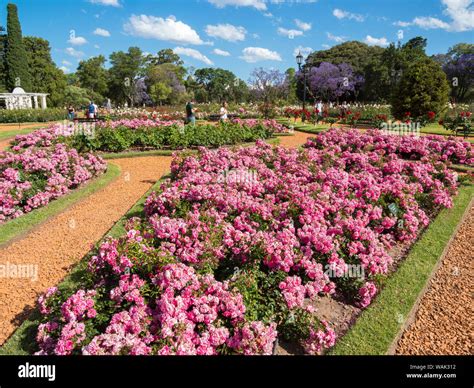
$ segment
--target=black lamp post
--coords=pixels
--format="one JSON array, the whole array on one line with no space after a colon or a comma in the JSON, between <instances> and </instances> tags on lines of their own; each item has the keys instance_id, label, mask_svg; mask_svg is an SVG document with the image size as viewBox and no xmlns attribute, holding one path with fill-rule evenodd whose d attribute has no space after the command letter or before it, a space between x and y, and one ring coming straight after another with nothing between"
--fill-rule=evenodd
<instances>
[{"instance_id":1,"label":"black lamp post","mask_svg":"<svg viewBox=\"0 0 474 388\"><path fill-rule=\"evenodd\" d=\"M300 51L299 53L296 58L296 59L299 69L300 72L303 71L304 79L303 103L303 109L302 122L306 122L306 113L305 115L306 107L306 98L307 78L307 74L306 67L301 68L304 60L304 58Z\"/></svg>"}]
</instances>

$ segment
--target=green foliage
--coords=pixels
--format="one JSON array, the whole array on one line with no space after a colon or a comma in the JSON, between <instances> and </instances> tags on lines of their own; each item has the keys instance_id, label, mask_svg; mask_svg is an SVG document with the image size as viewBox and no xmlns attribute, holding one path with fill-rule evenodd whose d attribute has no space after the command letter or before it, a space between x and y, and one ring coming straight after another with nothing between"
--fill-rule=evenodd
<instances>
[{"instance_id":1,"label":"green foliage","mask_svg":"<svg viewBox=\"0 0 474 388\"><path fill-rule=\"evenodd\" d=\"M445 75L438 63L427 57L425 57L407 65L399 82L394 91L392 98L392 112L394 117L400 119L404 118L407 112L410 112L412 118L416 118L426 116L427 112L432 111L438 113L443 109L448 101L449 89L449 85Z\"/></svg>"},{"instance_id":2,"label":"green foliage","mask_svg":"<svg viewBox=\"0 0 474 388\"><path fill-rule=\"evenodd\" d=\"M23 42L27 52L27 60L31 83L31 89L26 91L42 93L48 93L48 104L51 106L62 106L64 103L64 93L67 83L65 74L56 66L51 57L51 49L47 40L35 37L24 37Z\"/></svg>"},{"instance_id":3,"label":"green foliage","mask_svg":"<svg viewBox=\"0 0 474 388\"><path fill-rule=\"evenodd\" d=\"M197 102L206 102L239 101L241 102L246 100L248 93L248 88L246 83L236 77L235 74L230 71L219 68L204 68L196 70L194 74L196 83L206 92L204 93L196 93L195 95Z\"/></svg>"},{"instance_id":4,"label":"green foliage","mask_svg":"<svg viewBox=\"0 0 474 388\"><path fill-rule=\"evenodd\" d=\"M41 122L45 122L62 120L66 118L66 111L62 108L49 108L45 110L39 109L9 110L0 110L0 123L18 123Z\"/></svg>"},{"instance_id":5,"label":"green foliage","mask_svg":"<svg viewBox=\"0 0 474 388\"><path fill-rule=\"evenodd\" d=\"M17 85L18 81L21 83L21 87L26 91L30 91L32 87L30 76L28 69L27 54L24 46L21 27L18 15L17 6L14 4L7 4L7 30L8 34L6 40L6 86L9 91L13 90Z\"/></svg>"},{"instance_id":6,"label":"green foliage","mask_svg":"<svg viewBox=\"0 0 474 388\"><path fill-rule=\"evenodd\" d=\"M142 75L144 60L141 49L137 47L130 47L127 52L120 51L111 53L109 61L112 67L108 70L109 79L108 77L109 94L115 103L120 104L128 103L130 107L134 105L133 97L135 90L135 86L137 78Z\"/></svg>"},{"instance_id":7,"label":"green foliage","mask_svg":"<svg viewBox=\"0 0 474 388\"><path fill-rule=\"evenodd\" d=\"M252 128L228 123L222 123L218 125L208 125L179 127L177 126L152 128L148 127L133 129L124 126L113 129L108 127L95 129L95 137L91 139L79 134L62 140L80 151L120 152L125 150L142 149L181 149L201 146L214 148L225 145L231 145L248 142L253 142L259 139L265 139L272 136L272 132L260 124Z\"/></svg>"},{"instance_id":8,"label":"green foliage","mask_svg":"<svg viewBox=\"0 0 474 388\"><path fill-rule=\"evenodd\" d=\"M6 85L6 66L5 59L6 39L5 28L2 26L0 26L0 92L7 92Z\"/></svg>"},{"instance_id":9,"label":"green foliage","mask_svg":"<svg viewBox=\"0 0 474 388\"><path fill-rule=\"evenodd\" d=\"M76 108L83 108L89 104L91 96L88 90L82 88L77 86L70 85L66 87L64 93L64 101L67 106L71 105Z\"/></svg>"},{"instance_id":10,"label":"green foliage","mask_svg":"<svg viewBox=\"0 0 474 388\"><path fill-rule=\"evenodd\" d=\"M100 102L102 102L108 91L107 78L107 71L104 66L106 61L105 57L101 55L80 62L76 74L80 87L81 87L90 91L95 95L94 98Z\"/></svg>"}]
</instances>

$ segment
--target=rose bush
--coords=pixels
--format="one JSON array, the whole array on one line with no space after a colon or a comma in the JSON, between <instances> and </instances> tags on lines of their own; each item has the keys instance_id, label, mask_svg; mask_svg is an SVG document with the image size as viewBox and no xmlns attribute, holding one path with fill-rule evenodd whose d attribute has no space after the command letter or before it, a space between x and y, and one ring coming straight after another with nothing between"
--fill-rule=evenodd
<instances>
[{"instance_id":1,"label":"rose bush","mask_svg":"<svg viewBox=\"0 0 474 388\"><path fill-rule=\"evenodd\" d=\"M0 224L46 205L51 201L68 193L106 170L106 163L101 159L91 154L80 155L78 151L60 143L54 145L40 135L41 140L37 140L35 135L27 135L21 147L16 147L10 152L0 152ZM36 143L41 144L40 148L36 147Z\"/></svg>"}]
</instances>

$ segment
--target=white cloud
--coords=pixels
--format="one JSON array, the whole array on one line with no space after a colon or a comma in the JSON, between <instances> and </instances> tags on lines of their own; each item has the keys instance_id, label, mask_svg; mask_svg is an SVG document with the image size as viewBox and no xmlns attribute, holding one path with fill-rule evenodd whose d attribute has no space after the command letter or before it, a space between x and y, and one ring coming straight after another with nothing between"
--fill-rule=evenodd
<instances>
[{"instance_id":1,"label":"white cloud","mask_svg":"<svg viewBox=\"0 0 474 388\"><path fill-rule=\"evenodd\" d=\"M197 32L188 25L180 21L177 21L174 16L170 16L166 19L159 17L144 15L132 15L124 26L124 30L131 35L134 36L184 44L191 44L200 45L204 44Z\"/></svg>"},{"instance_id":2,"label":"white cloud","mask_svg":"<svg viewBox=\"0 0 474 388\"><path fill-rule=\"evenodd\" d=\"M292 39L298 36L300 36L304 35L303 31L292 29L287 29L280 27L277 29L279 35L286 36L290 39Z\"/></svg>"},{"instance_id":3,"label":"white cloud","mask_svg":"<svg viewBox=\"0 0 474 388\"><path fill-rule=\"evenodd\" d=\"M255 47L247 47L242 51L243 55L240 58L249 63L256 63L256 62L269 60L274 61L282 61L281 55L274 51L265 48Z\"/></svg>"},{"instance_id":4,"label":"white cloud","mask_svg":"<svg viewBox=\"0 0 474 388\"><path fill-rule=\"evenodd\" d=\"M413 24L419 26L420 28L427 29L437 29L439 28L444 29L448 29L450 28L449 24L439 19L431 17L417 17L413 20Z\"/></svg>"},{"instance_id":5,"label":"white cloud","mask_svg":"<svg viewBox=\"0 0 474 388\"><path fill-rule=\"evenodd\" d=\"M65 74L70 73L70 69L69 68L65 66L61 66L59 69L63 71Z\"/></svg>"},{"instance_id":6,"label":"white cloud","mask_svg":"<svg viewBox=\"0 0 474 388\"><path fill-rule=\"evenodd\" d=\"M89 0L90 3L103 5L108 6L119 7L121 6L119 0Z\"/></svg>"},{"instance_id":7,"label":"white cloud","mask_svg":"<svg viewBox=\"0 0 474 388\"><path fill-rule=\"evenodd\" d=\"M326 44L322 44L322 46L324 49L328 49L332 46Z\"/></svg>"},{"instance_id":8,"label":"white cloud","mask_svg":"<svg viewBox=\"0 0 474 388\"><path fill-rule=\"evenodd\" d=\"M110 37L111 35L109 31L105 29L101 28L96 28L93 33L96 35L104 37Z\"/></svg>"},{"instance_id":9,"label":"white cloud","mask_svg":"<svg viewBox=\"0 0 474 388\"><path fill-rule=\"evenodd\" d=\"M66 60L63 60L61 63L66 66L71 66L72 64L72 63Z\"/></svg>"},{"instance_id":10,"label":"white cloud","mask_svg":"<svg viewBox=\"0 0 474 388\"><path fill-rule=\"evenodd\" d=\"M191 48L177 47L173 50L175 54L191 57L195 59L203 62L208 65L213 65L213 62L207 57L197 50Z\"/></svg>"},{"instance_id":11,"label":"white cloud","mask_svg":"<svg viewBox=\"0 0 474 388\"><path fill-rule=\"evenodd\" d=\"M444 14L448 15L452 20L450 30L460 32L465 31L469 31L474 29L474 10L472 6L472 0L442 0L442 2L446 7Z\"/></svg>"},{"instance_id":12,"label":"white cloud","mask_svg":"<svg viewBox=\"0 0 474 388\"><path fill-rule=\"evenodd\" d=\"M71 47L69 47L65 49L66 54L67 54L75 58L81 58L85 55L84 52L80 51L77 50Z\"/></svg>"},{"instance_id":13,"label":"white cloud","mask_svg":"<svg viewBox=\"0 0 474 388\"><path fill-rule=\"evenodd\" d=\"M336 36L328 32L327 31L327 36L329 40L335 41L337 43L342 43L346 41L347 39L346 37L340 36Z\"/></svg>"},{"instance_id":14,"label":"white cloud","mask_svg":"<svg viewBox=\"0 0 474 388\"><path fill-rule=\"evenodd\" d=\"M376 46L387 47L389 44L388 40L384 37L380 38L375 38L369 35L367 35L364 41L367 44L371 46Z\"/></svg>"},{"instance_id":15,"label":"white cloud","mask_svg":"<svg viewBox=\"0 0 474 388\"><path fill-rule=\"evenodd\" d=\"M300 53L305 57L306 57L314 51L311 47L307 47L299 46L294 49L293 56L295 57Z\"/></svg>"},{"instance_id":16,"label":"white cloud","mask_svg":"<svg viewBox=\"0 0 474 388\"><path fill-rule=\"evenodd\" d=\"M100 49L100 46L96 44L94 46L95 49Z\"/></svg>"},{"instance_id":17,"label":"white cloud","mask_svg":"<svg viewBox=\"0 0 474 388\"><path fill-rule=\"evenodd\" d=\"M206 30L207 35L216 38L220 38L232 42L244 41L246 36L247 32L245 28L240 26L236 26L229 24L221 24L217 25L207 25Z\"/></svg>"},{"instance_id":18,"label":"white cloud","mask_svg":"<svg viewBox=\"0 0 474 388\"><path fill-rule=\"evenodd\" d=\"M84 37L78 36L71 36L67 43L69 43L73 45L79 46L83 45L87 43L87 41Z\"/></svg>"},{"instance_id":19,"label":"white cloud","mask_svg":"<svg viewBox=\"0 0 474 388\"><path fill-rule=\"evenodd\" d=\"M229 52L222 50L216 48L216 49L213 50L213 53L220 56L224 56L227 57L231 55Z\"/></svg>"},{"instance_id":20,"label":"white cloud","mask_svg":"<svg viewBox=\"0 0 474 388\"><path fill-rule=\"evenodd\" d=\"M412 25L414 23L409 22L399 21L395 22L394 21L393 25L401 27L407 27Z\"/></svg>"},{"instance_id":21,"label":"white cloud","mask_svg":"<svg viewBox=\"0 0 474 388\"><path fill-rule=\"evenodd\" d=\"M438 18L427 16L420 16L415 18L410 22L399 21L393 24L401 27L405 27L414 25L424 29L443 29L452 32L460 32L474 30L474 10L471 5L473 0L442 0L442 4L446 6L446 9L442 12L452 19L449 23Z\"/></svg>"},{"instance_id":22,"label":"white cloud","mask_svg":"<svg viewBox=\"0 0 474 388\"><path fill-rule=\"evenodd\" d=\"M298 19L295 19L294 21L296 25L299 29L303 31L307 31L311 30L312 26L312 24L310 23L304 22Z\"/></svg>"},{"instance_id":23,"label":"white cloud","mask_svg":"<svg viewBox=\"0 0 474 388\"><path fill-rule=\"evenodd\" d=\"M341 19L346 19L344 18L355 20L359 22L363 22L365 19L366 18L362 15L353 13L339 9L338 10L337 8L333 10L333 14L336 18Z\"/></svg>"},{"instance_id":24,"label":"white cloud","mask_svg":"<svg viewBox=\"0 0 474 388\"><path fill-rule=\"evenodd\" d=\"M257 9L258 10L266 10L267 8L266 3L265 5L265 0L208 0L209 2L210 3L214 5L218 8L223 8L227 6L246 7L252 7Z\"/></svg>"}]
</instances>

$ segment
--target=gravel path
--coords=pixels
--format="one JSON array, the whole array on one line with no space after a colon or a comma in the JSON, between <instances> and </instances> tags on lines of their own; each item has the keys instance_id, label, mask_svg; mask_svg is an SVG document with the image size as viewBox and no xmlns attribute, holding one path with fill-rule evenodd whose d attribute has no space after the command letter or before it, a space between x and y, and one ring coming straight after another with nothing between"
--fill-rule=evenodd
<instances>
[{"instance_id":1,"label":"gravel path","mask_svg":"<svg viewBox=\"0 0 474 388\"><path fill-rule=\"evenodd\" d=\"M293 136L283 136L279 137L281 147L282 146L288 148L295 148L300 146L306 143L307 139L310 138L314 137L317 135L296 131L295 131Z\"/></svg>"},{"instance_id":2,"label":"gravel path","mask_svg":"<svg viewBox=\"0 0 474 388\"><path fill-rule=\"evenodd\" d=\"M73 265L79 261L89 252L92 245L101 239L104 235L150 188L169 168L172 157L142 157L131 159L120 159L112 161L121 168L121 176L109 185L44 223L23 238L0 249L0 265L7 266L10 272L14 269L13 265L27 265L30 271L23 274L31 276L20 278L11 278L12 272L5 278L0 279L0 345L4 342L27 316L34 305L38 295L42 293L48 288L57 284L67 275ZM37 268L37 280L33 279Z\"/></svg>"},{"instance_id":3,"label":"gravel path","mask_svg":"<svg viewBox=\"0 0 474 388\"><path fill-rule=\"evenodd\" d=\"M396 354L403 355L472 355L474 351L474 309L472 296L474 289L474 207L471 208L468 215L459 230L438 270L431 281L428 290L422 299L413 323L406 329L401 338L396 349Z\"/></svg>"}]
</instances>

